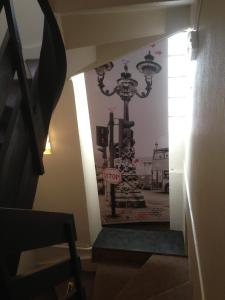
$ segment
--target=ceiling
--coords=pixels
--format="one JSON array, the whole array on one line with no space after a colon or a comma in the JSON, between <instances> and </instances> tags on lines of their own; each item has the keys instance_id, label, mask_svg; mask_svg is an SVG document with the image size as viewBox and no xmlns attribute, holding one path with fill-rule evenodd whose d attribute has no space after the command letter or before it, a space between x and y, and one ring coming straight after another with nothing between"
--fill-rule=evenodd
<instances>
[{"instance_id":1,"label":"ceiling","mask_svg":"<svg viewBox=\"0 0 225 300\"><path fill-rule=\"evenodd\" d=\"M69 76L116 58L136 49L144 46L155 39L159 39L190 26L190 4L194 1L190 0L172 0L168 1L160 0L151 1L147 0L68 0L49 0L56 15L63 37L67 51L68 65L68 76ZM39 55L42 38L43 23L44 19L41 11L36 0L14 0L17 19L21 36L25 58L35 58Z\"/></svg>"}]
</instances>

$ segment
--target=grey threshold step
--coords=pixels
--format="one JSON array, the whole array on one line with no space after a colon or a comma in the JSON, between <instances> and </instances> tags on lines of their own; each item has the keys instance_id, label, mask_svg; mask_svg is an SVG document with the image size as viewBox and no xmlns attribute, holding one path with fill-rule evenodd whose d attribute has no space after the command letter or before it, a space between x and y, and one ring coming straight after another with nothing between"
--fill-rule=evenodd
<instances>
[{"instance_id":1,"label":"grey threshold step","mask_svg":"<svg viewBox=\"0 0 225 300\"><path fill-rule=\"evenodd\" d=\"M103 228L96 240L93 246L93 261L105 261L110 260L127 261L139 263L143 263L153 254L171 255L178 256L185 256L185 252L183 236L182 232L178 231L173 231L169 230L163 231L138 230L132 229L110 228Z\"/></svg>"}]
</instances>

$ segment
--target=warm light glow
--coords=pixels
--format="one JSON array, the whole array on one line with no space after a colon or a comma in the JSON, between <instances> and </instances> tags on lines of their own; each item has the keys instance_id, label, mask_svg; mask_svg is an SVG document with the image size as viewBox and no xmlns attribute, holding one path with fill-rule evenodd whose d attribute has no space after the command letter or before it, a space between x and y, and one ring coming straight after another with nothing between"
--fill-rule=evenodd
<instances>
[{"instance_id":1,"label":"warm light glow","mask_svg":"<svg viewBox=\"0 0 225 300\"><path fill-rule=\"evenodd\" d=\"M190 61L190 55L188 55L188 32L181 32L174 35L168 39L168 97L169 117L185 117L184 126L181 126L181 135L186 135L186 146L188 146L188 138L187 138L190 133L192 126L193 93L193 89L192 89L195 76L196 66L196 61ZM172 131L170 134L173 135Z\"/></svg>"},{"instance_id":2,"label":"warm light glow","mask_svg":"<svg viewBox=\"0 0 225 300\"><path fill-rule=\"evenodd\" d=\"M76 111L78 127L80 144L82 162L84 179L85 188L87 205L88 215L90 224L91 238L95 239L101 228L100 213L97 185L96 177L94 156L92 140L89 114L87 98L85 80L83 73L72 77L73 86L74 90Z\"/></svg>"},{"instance_id":3,"label":"warm light glow","mask_svg":"<svg viewBox=\"0 0 225 300\"><path fill-rule=\"evenodd\" d=\"M185 117L187 112L187 105L188 101L187 96L189 92L188 77L190 61L188 58L188 32L181 32L172 36L168 40L168 97L169 117Z\"/></svg>"},{"instance_id":4,"label":"warm light glow","mask_svg":"<svg viewBox=\"0 0 225 300\"><path fill-rule=\"evenodd\" d=\"M196 62L190 60L188 53L188 32L180 32L182 33L176 34L168 39L168 105L169 127L169 144L170 154L169 158L170 174L170 202L171 224L171 229L176 229L177 223L181 226L183 230L185 229L184 214L184 207L186 199L184 197L186 186L182 184L183 178L187 173L185 165L187 164L190 135L192 129L193 107L193 103L192 88L195 75L195 66Z\"/></svg>"},{"instance_id":5,"label":"warm light glow","mask_svg":"<svg viewBox=\"0 0 225 300\"><path fill-rule=\"evenodd\" d=\"M171 36L168 40L168 54L169 56L173 56L186 55L187 53L187 47L188 43L187 37L188 33L186 32L181 32Z\"/></svg>"},{"instance_id":6,"label":"warm light glow","mask_svg":"<svg viewBox=\"0 0 225 300\"><path fill-rule=\"evenodd\" d=\"M187 93L187 75L188 71L187 50L187 33L181 32L182 33L176 34L168 39L168 106L169 110L168 114L169 118L169 163L170 185L170 225L172 230L185 230L184 217L184 200L182 186L184 168L185 150L186 126L186 115Z\"/></svg>"},{"instance_id":7,"label":"warm light glow","mask_svg":"<svg viewBox=\"0 0 225 300\"><path fill-rule=\"evenodd\" d=\"M186 142L187 151L189 149L190 145L190 137L192 129L193 119L193 101L194 99L193 90L195 79L196 70L197 66L197 62L196 60L192 60L189 64L188 75L187 79L188 91L187 98L186 113L187 117L186 128L187 137ZM186 157L187 160L190 158ZM186 152L189 153L189 151Z\"/></svg>"},{"instance_id":8,"label":"warm light glow","mask_svg":"<svg viewBox=\"0 0 225 300\"><path fill-rule=\"evenodd\" d=\"M93 149L91 131L90 125L90 121L88 107L86 89L84 75L85 74L80 74L73 77L72 78L73 85L74 89L75 98L75 102L77 114L78 127L79 131L80 140L81 148L85 151L85 155L86 159L93 161Z\"/></svg>"},{"instance_id":9,"label":"warm light glow","mask_svg":"<svg viewBox=\"0 0 225 300\"><path fill-rule=\"evenodd\" d=\"M48 155L52 154L52 150L50 140L48 135L45 148L44 155Z\"/></svg>"}]
</instances>

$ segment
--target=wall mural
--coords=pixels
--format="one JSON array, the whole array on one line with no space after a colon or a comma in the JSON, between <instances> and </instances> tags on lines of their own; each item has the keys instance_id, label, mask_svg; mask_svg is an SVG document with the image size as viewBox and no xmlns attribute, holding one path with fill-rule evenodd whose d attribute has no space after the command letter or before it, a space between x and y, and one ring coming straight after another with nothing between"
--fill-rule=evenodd
<instances>
[{"instance_id":1,"label":"wall mural","mask_svg":"<svg viewBox=\"0 0 225 300\"><path fill-rule=\"evenodd\" d=\"M103 224L138 222L169 222L169 183L168 142L167 73L167 41L165 40L147 46L122 58L99 67L85 74L93 141L101 215Z\"/></svg>"}]
</instances>

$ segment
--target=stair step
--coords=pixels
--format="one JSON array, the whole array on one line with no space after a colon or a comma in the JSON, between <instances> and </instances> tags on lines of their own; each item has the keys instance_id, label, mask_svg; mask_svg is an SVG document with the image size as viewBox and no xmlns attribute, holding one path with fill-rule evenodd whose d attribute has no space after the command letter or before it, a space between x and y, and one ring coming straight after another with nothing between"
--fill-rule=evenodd
<instances>
[{"instance_id":1,"label":"stair step","mask_svg":"<svg viewBox=\"0 0 225 300\"><path fill-rule=\"evenodd\" d=\"M141 263L143 264L152 254L159 254L181 256L185 256L184 242L182 232L176 231L157 231L135 230L131 229L111 228L104 228L100 233L93 246L93 257L94 261L98 262L107 261L123 261Z\"/></svg>"},{"instance_id":2,"label":"stair step","mask_svg":"<svg viewBox=\"0 0 225 300\"><path fill-rule=\"evenodd\" d=\"M190 282L186 282L186 283L180 285L165 292L156 296L146 299L148 300L191 300L193 296L192 286Z\"/></svg>"},{"instance_id":3,"label":"stair step","mask_svg":"<svg viewBox=\"0 0 225 300\"><path fill-rule=\"evenodd\" d=\"M157 296L185 283L189 280L188 271L188 262L187 258L183 257L179 257L159 255L153 255L138 272L124 287L114 299L115 300L144 300L149 299L153 300ZM160 300L165 298L159 298Z\"/></svg>"},{"instance_id":4,"label":"stair step","mask_svg":"<svg viewBox=\"0 0 225 300\"><path fill-rule=\"evenodd\" d=\"M95 284L94 291L93 300L113 300L116 296L121 290L129 281L133 277L138 273L139 267L137 266L131 266L124 264L99 264L97 270L95 280Z\"/></svg>"}]
</instances>

